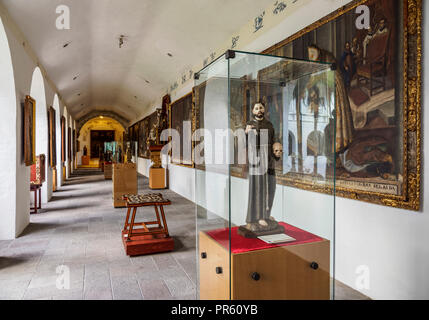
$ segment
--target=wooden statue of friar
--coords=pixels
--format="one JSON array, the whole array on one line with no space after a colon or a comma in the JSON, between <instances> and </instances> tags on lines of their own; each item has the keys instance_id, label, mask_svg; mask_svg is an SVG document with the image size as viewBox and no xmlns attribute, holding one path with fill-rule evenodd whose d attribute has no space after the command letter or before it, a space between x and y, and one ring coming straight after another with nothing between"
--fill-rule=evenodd
<instances>
[{"instance_id":1,"label":"wooden statue of friar","mask_svg":"<svg viewBox=\"0 0 429 320\"><path fill-rule=\"evenodd\" d=\"M252 110L252 118L247 124L245 130L247 138L247 145L249 161L249 185L248 208L247 212L246 225L239 228L238 234L250 238L266 235L284 233L284 229L271 215L276 188L275 163L281 160L283 152L282 144L275 141L275 131L272 123L265 118L265 107L264 103L260 102L255 104Z\"/></svg>"}]
</instances>

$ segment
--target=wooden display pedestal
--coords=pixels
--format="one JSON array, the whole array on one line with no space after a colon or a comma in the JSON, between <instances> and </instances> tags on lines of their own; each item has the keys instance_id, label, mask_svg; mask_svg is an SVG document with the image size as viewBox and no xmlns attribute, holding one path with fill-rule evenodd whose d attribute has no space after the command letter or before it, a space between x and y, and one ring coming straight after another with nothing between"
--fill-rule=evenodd
<instances>
[{"instance_id":1,"label":"wooden display pedestal","mask_svg":"<svg viewBox=\"0 0 429 320\"><path fill-rule=\"evenodd\" d=\"M150 168L149 175L149 188L154 190L165 189L166 189L167 185L166 184L166 169L164 168Z\"/></svg>"},{"instance_id":2,"label":"wooden display pedestal","mask_svg":"<svg viewBox=\"0 0 429 320\"><path fill-rule=\"evenodd\" d=\"M108 162L105 162L104 165L104 176L105 180L112 180L113 172L113 167L112 163Z\"/></svg>"},{"instance_id":3,"label":"wooden display pedestal","mask_svg":"<svg viewBox=\"0 0 429 320\"><path fill-rule=\"evenodd\" d=\"M82 160L81 158L82 164L84 166L89 166L90 162L90 157L88 156L82 156Z\"/></svg>"},{"instance_id":4,"label":"wooden display pedestal","mask_svg":"<svg viewBox=\"0 0 429 320\"><path fill-rule=\"evenodd\" d=\"M204 232L200 232L199 237L200 299L205 300L261 300L330 300L330 242L324 239L320 241L284 246L271 247L250 251L246 251L242 249L240 253L232 253L230 259L228 247L228 234L223 240L223 245ZM257 238L251 241L262 241ZM229 282L231 278L231 293ZM232 273L230 279L230 269Z\"/></svg>"},{"instance_id":5,"label":"wooden display pedestal","mask_svg":"<svg viewBox=\"0 0 429 320\"><path fill-rule=\"evenodd\" d=\"M124 226L122 233L122 238L126 254L130 256L134 256L173 251L174 249L174 239L170 237L164 211L164 206L172 204L169 200L163 199L162 194L147 194L145 195L128 195L124 197L127 202L127 213ZM155 212L156 220L143 222L136 222L136 217L137 209L142 207L153 207Z\"/></svg>"},{"instance_id":6,"label":"wooden display pedestal","mask_svg":"<svg viewBox=\"0 0 429 320\"><path fill-rule=\"evenodd\" d=\"M113 200L113 204L115 208L126 207L126 202L123 198L124 195L129 194L137 194L137 173L136 164L132 163L127 163L123 164L113 164Z\"/></svg>"},{"instance_id":7,"label":"wooden display pedestal","mask_svg":"<svg viewBox=\"0 0 429 320\"><path fill-rule=\"evenodd\" d=\"M53 192L56 192L57 190L58 183L57 176L57 172L56 168L53 168L52 171L53 178L53 182L51 183L53 183L52 187Z\"/></svg>"},{"instance_id":8,"label":"wooden display pedestal","mask_svg":"<svg viewBox=\"0 0 429 320\"><path fill-rule=\"evenodd\" d=\"M62 169L62 178L63 184L66 180L66 168L63 164Z\"/></svg>"},{"instance_id":9,"label":"wooden display pedestal","mask_svg":"<svg viewBox=\"0 0 429 320\"><path fill-rule=\"evenodd\" d=\"M157 239L157 236L138 236L139 232L143 232L145 230L141 229L142 230L134 230L132 240L128 241L127 239L128 235L128 231L122 231L122 237L126 255L131 256L135 256L151 254L156 253L169 252L174 250L174 242L173 238L169 237L163 237L161 234Z\"/></svg>"}]
</instances>

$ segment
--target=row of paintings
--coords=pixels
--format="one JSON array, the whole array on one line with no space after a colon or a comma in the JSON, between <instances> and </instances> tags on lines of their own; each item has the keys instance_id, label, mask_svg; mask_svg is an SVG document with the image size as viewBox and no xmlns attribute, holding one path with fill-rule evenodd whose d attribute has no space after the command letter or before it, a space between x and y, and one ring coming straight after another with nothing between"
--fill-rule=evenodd
<instances>
[{"instance_id":1,"label":"row of paintings","mask_svg":"<svg viewBox=\"0 0 429 320\"><path fill-rule=\"evenodd\" d=\"M333 188L317 185L312 177L318 173L316 164L317 156L327 153L322 144L335 146L335 158L328 166L327 174L336 175L336 195L379 204L416 210L420 209L420 120L421 42L421 0L355 0L262 53L299 59L321 61L335 63L338 67L335 73L336 120L327 110L326 124L319 123L306 134L298 132L284 132L284 115L285 96L277 89L264 82L264 77L277 70L267 68L258 72L257 80L243 78L230 83L231 97L230 128L244 127L251 114L251 107L257 100L266 103L266 118L273 124L277 137L288 148L283 152L292 157L306 141L306 150L300 151L314 156L314 172L307 172L303 166L298 155L296 162L289 165L297 167L289 172L289 176L279 180L285 185L312 191L331 193ZM202 83L189 94L170 105L169 120L170 128L178 130L183 145L183 123L187 121L192 123L192 132L204 126L204 105L206 83ZM306 84L302 86L309 92L295 93L306 98L305 104L315 113L314 108L317 104L317 112L325 110L328 96L322 97L318 83ZM139 154L148 158L145 143L151 123L152 115L130 129L130 133L139 143ZM371 14L369 29L358 29L355 22L359 16L355 9L362 4L368 6ZM195 167L193 159L184 159L182 151L180 157L172 158L172 163ZM235 165L231 169L231 174L245 178L246 166ZM335 128L336 137L326 136L327 128ZM204 170L204 164L196 164L197 169ZM279 165L278 171L284 173L283 163Z\"/></svg>"},{"instance_id":2,"label":"row of paintings","mask_svg":"<svg viewBox=\"0 0 429 320\"><path fill-rule=\"evenodd\" d=\"M24 162L26 166L33 166L36 162L36 102L31 96L26 96L24 104L24 110L23 114L24 128L23 132L24 136L24 143L23 147L24 153ZM60 118L61 134L61 161L64 163L67 159L71 161L76 156L77 147L76 131L69 128L67 129L68 137L68 147L66 150L66 120L64 116ZM50 107L47 112L48 126L48 158L50 167L54 169L57 165L56 131L56 112L54 108ZM72 141L75 143L72 145Z\"/></svg>"},{"instance_id":3,"label":"row of paintings","mask_svg":"<svg viewBox=\"0 0 429 320\"><path fill-rule=\"evenodd\" d=\"M157 111L151 114L142 120L129 127L128 132L128 136L131 141L136 141L138 142L137 146L138 150L137 149L138 157L148 159L150 158L150 154L148 142L150 131L153 126L157 121ZM132 150L132 154L135 154L135 150Z\"/></svg>"}]
</instances>

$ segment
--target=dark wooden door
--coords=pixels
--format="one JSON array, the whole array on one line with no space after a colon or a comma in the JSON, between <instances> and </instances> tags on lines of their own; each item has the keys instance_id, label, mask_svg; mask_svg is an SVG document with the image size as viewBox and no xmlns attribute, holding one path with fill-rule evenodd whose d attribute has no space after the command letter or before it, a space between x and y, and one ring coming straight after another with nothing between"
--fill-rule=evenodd
<instances>
[{"instance_id":1,"label":"dark wooden door","mask_svg":"<svg viewBox=\"0 0 429 320\"><path fill-rule=\"evenodd\" d=\"M106 142L110 142L115 141L115 131L107 130L91 130L91 139L90 152L91 158L99 158L101 152L104 152L104 143Z\"/></svg>"}]
</instances>

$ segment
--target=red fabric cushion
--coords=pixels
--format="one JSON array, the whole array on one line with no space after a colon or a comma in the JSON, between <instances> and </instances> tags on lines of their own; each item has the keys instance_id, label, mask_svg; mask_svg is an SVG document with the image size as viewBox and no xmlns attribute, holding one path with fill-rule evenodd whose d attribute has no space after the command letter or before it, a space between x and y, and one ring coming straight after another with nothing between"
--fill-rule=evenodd
<instances>
[{"instance_id":1,"label":"red fabric cushion","mask_svg":"<svg viewBox=\"0 0 429 320\"><path fill-rule=\"evenodd\" d=\"M325 239L283 222L278 223L285 227L285 232L288 236L293 237L297 241L279 244L269 244L259 239L251 239L238 235L238 227L231 228L231 253L236 254L253 251L293 245L323 241ZM206 232L209 236L222 245L225 249L229 250L229 228L219 229Z\"/></svg>"}]
</instances>

